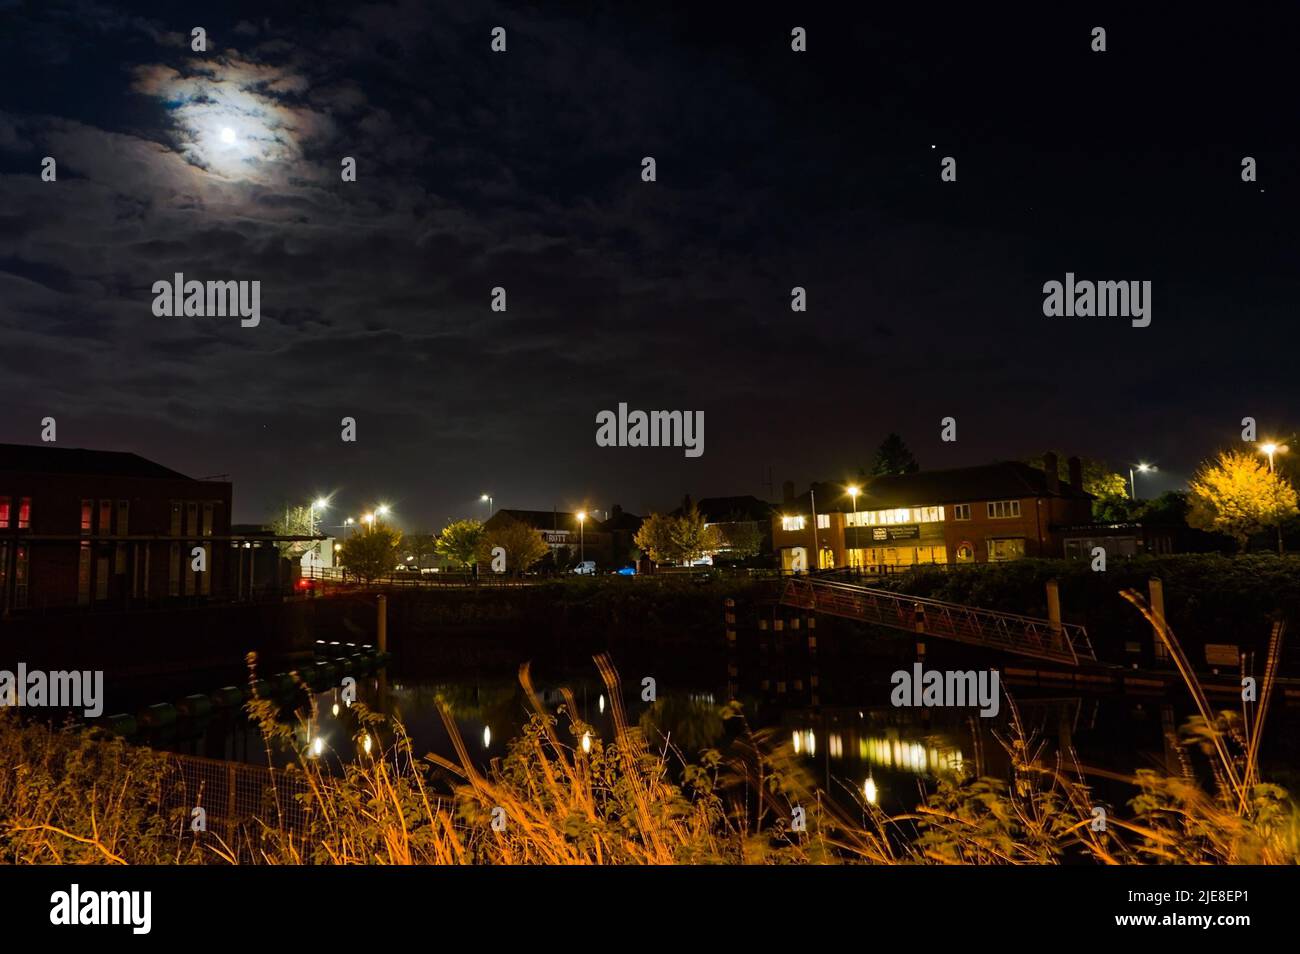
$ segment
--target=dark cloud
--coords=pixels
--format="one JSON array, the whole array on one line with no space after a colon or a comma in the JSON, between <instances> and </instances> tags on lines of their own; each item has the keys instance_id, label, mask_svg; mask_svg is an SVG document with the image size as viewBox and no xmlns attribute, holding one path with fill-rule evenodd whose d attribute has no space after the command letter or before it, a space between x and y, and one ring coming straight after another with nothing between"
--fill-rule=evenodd
<instances>
[{"instance_id":1,"label":"dark cloud","mask_svg":"<svg viewBox=\"0 0 1300 954\"><path fill-rule=\"evenodd\" d=\"M578 3L526 8L465 2L324 5L310 17L287 5L51 4L13 14L5 37L0 119L0 323L4 440L31 441L44 414L59 416L61 442L136 450L193 474L232 473L240 517L254 520L283 500L338 488L352 504L388 497L414 525L466 511L486 488L505 506L669 506L683 493L768 493L762 481L852 474L887 430L902 431L927 466L957 465L1054 446L1101 456L1164 455L1171 473L1227 438L1242 415L1294 426L1295 188L1284 179L1297 150L1263 108L1237 109L1207 91L1249 61L1261 83L1271 66L1269 39L1230 31L1214 61L1179 62L1146 23L1116 21L1108 60L1075 54L1077 24L888 23L807 16L812 52L788 52L789 11L599 12ZM1153 327L1047 322L1041 315L1041 283L1067 271L1156 282ZM690 462L674 451L596 449L594 414L618 404L706 410L706 456ZM261 280L263 322L153 317L151 285L178 272L189 278ZM1235 165L1245 152L1259 153L1268 192L1240 187ZM957 155L960 182L941 186L936 161ZM490 27L508 26L509 54L488 52ZM190 51L187 23L208 29L209 53ZM938 420L958 417L959 444L939 443ZM342 416L358 418L360 444L338 441ZM790 313L791 286L808 288L810 312ZM40 182L38 160L58 158L59 183ZM641 156L657 158L659 183L640 182ZM340 157L357 158L359 182L339 181ZM488 309L495 285L508 289L508 312ZM1167 106L1143 91L1157 80L1174 101ZM1140 36L1147 62L1124 50ZM1205 116L1182 101L1201 93Z\"/></svg>"}]
</instances>

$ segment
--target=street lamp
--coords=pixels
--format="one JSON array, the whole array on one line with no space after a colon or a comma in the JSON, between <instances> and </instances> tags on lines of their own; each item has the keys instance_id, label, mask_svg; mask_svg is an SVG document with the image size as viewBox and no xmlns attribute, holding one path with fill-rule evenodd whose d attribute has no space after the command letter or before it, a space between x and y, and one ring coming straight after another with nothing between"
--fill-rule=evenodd
<instances>
[{"instance_id":1,"label":"street lamp","mask_svg":"<svg viewBox=\"0 0 1300 954\"><path fill-rule=\"evenodd\" d=\"M586 514L584 511L580 511L576 514L580 527L580 564L585 562L585 539L584 534Z\"/></svg>"},{"instance_id":2,"label":"street lamp","mask_svg":"<svg viewBox=\"0 0 1300 954\"><path fill-rule=\"evenodd\" d=\"M315 536L315 515L317 510L324 511L328 506L328 498L320 497L313 501L309 507L309 533Z\"/></svg>"},{"instance_id":3,"label":"street lamp","mask_svg":"<svg viewBox=\"0 0 1300 954\"><path fill-rule=\"evenodd\" d=\"M1284 444L1280 445L1274 442L1265 442L1260 445L1259 450L1268 457L1270 473L1275 472L1275 465L1274 458L1277 453L1285 453L1289 450L1289 446Z\"/></svg>"},{"instance_id":4,"label":"street lamp","mask_svg":"<svg viewBox=\"0 0 1300 954\"><path fill-rule=\"evenodd\" d=\"M860 488L855 485L851 485L845 489L852 499L854 518L854 525L860 527L861 523L857 506L857 498L860 492ZM858 550L856 546L851 552Z\"/></svg>"},{"instance_id":5,"label":"street lamp","mask_svg":"<svg viewBox=\"0 0 1300 954\"><path fill-rule=\"evenodd\" d=\"M389 515L390 509L388 505L380 505L376 510L376 514L381 517Z\"/></svg>"},{"instance_id":6,"label":"street lamp","mask_svg":"<svg viewBox=\"0 0 1300 954\"><path fill-rule=\"evenodd\" d=\"M493 498L491 494L486 493L481 495L480 500L488 504L488 511L489 519L491 518L493 511Z\"/></svg>"},{"instance_id":7,"label":"street lamp","mask_svg":"<svg viewBox=\"0 0 1300 954\"><path fill-rule=\"evenodd\" d=\"M1137 500L1135 488L1134 469L1134 465L1129 465L1131 498L1136 501ZM1143 463L1136 464L1136 470L1143 473L1154 472L1158 470L1156 466Z\"/></svg>"},{"instance_id":8,"label":"street lamp","mask_svg":"<svg viewBox=\"0 0 1300 954\"><path fill-rule=\"evenodd\" d=\"M1267 455L1269 463L1269 470L1270 474L1275 473L1275 465L1274 458L1277 453L1285 453L1289 450L1289 446L1284 444L1279 444L1270 441L1261 444L1259 448L1261 452ZM1277 532L1278 552L1280 556L1283 552L1283 545L1282 528L1280 520L1277 526Z\"/></svg>"}]
</instances>

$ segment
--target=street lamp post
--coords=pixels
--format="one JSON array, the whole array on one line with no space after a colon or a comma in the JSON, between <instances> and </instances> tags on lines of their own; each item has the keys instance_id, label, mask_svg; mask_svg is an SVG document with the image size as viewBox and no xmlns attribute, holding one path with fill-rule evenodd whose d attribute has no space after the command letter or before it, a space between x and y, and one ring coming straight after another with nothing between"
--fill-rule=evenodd
<instances>
[{"instance_id":1,"label":"street lamp post","mask_svg":"<svg viewBox=\"0 0 1300 954\"><path fill-rule=\"evenodd\" d=\"M1275 474L1275 463L1274 458L1277 453L1284 453L1289 450L1289 446L1284 444L1280 445L1274 442L1264 442L1259 448L1268 458L1270 475ZM1279 556L1283 553L1283 541L1281 519L1277 525L1277 543Z\"/></svg>"},{"instance_id":2,"label":"street lamp post","mask_svg":"<svg viewBox=\"0 0 1300 954\"><path fill-rule=\"evenodd\" d=\"M580 510L577 515L580 527L580 564L585 563L585 523L586 513Z\"/></svg>"},{"instance_id":3,"label":"street lamp post","mask_svg":"<svg viewBox=\"0 0 1300 954\"><path fill-rule=\"evenodd\" d=\"M852 500L855 527L857 527L856 534L860 535L861 531L861 523L857 506L857 497L860 492L860 488L855 485L851 485L846 489ZM851 552L859 551L861 547L854 547ZM861 568L861 563L859 562L857 567ZM859 539L855 536L855 543Z\"/></svg>"},{"instance_id":4,"label":"street lamp post","mask_svg":"<svg viewBox=\"0 0 1300 954\"><path fill-rule=\"evenodd\" d=\"M1134 468L1131 464L1129 468L1131 497L1135 502L1137 499L1135 487ZM1144 473L1157 471L1159 469L1154 465L1150 465L1143 463L1139 463L1136 467L1137 471Z\"/></svg>"},{"instance_id":5,"label":"street lamp post","mask_svg":"<svg viewBox=\"0 0 1300 954\"><path fill-rule=\"evenodd\" d=\"M480 500L488 504L488 515L490 520L493 513L494 506L493 502L493 498L491 494L485 494L487 493L481 495Z\"/></svg>"}]
</instances>

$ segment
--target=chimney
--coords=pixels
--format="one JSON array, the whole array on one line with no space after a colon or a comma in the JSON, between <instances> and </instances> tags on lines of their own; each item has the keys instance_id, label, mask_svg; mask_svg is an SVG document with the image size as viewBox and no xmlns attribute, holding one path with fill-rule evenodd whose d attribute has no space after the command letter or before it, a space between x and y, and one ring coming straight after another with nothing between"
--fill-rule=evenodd
<instances>
[{"instance_id":1,"label":"chimney","mask_svg":"<svg viewBox=\"0 0 1300 954\"><path fill-rule=\"evenodd\" d=\"M783 503L788 505L794 502L795 495L794 490L795 486L793 481L786 480L783 484Z\"/></svg>"},{"instance_id":2,"label":"chimney","mask_svg":"<svg viewBox=\"0 0 1300 954\"><path fill-rule=\"evenodd\" d=\"M616 520L623 515L623 511L621 505L617 504L613 504L610 513L610 518Z\"/></svg>"},{"instance_id":3,"label":"chimney","mask_svg":"<svg viewBox=\"0 0 1300 954\"><path fill-rule=\"evenodd\" d=\"M1051 452L1046 452L1043 457L1043 468L1046 474L1046 480L1048 493L1055 495L1060 493L1059 479L1058 460L1057 455Z\"/></svg>"},{"instance_id":4,"label":"chimney","mask_svg":"<svg viewBox=\"0 0 1300 954\"><path fill-rule=\"evenodd\" d=\"M1080 458L1073 456L1068 459L1069 477L1070 486L1081 493L1083 489L1082 464Z\"/></svg>"}]
</instances>

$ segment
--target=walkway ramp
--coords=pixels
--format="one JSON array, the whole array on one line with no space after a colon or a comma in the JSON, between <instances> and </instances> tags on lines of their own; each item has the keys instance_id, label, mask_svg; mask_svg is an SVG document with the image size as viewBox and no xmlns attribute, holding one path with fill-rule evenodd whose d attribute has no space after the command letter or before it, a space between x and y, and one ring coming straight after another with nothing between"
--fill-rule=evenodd
<instances>
[{"instance_id":1,"label":"walkway ramp","mask_svg":"<svg viewBox=\"0 0 1300 954\"><path fill-rule=\"evenodd\" d=\"M769 584L768 602L987 648L1024 656L1076 665L1083 661L1097 660L1085 627L1069 624L1054 625L1052 621L912 596L819 577L791 576Z\"/></svg>"}]
</instances>

